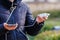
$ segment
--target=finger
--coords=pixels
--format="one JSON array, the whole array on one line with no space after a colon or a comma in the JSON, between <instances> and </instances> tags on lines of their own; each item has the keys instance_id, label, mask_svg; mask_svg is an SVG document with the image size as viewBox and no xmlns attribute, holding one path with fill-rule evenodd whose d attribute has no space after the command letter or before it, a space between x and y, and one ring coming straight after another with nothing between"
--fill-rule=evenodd
<instances>
[{"instance_id":1,"label":"finger","mask_svg":"<svg viewBox=\"0 0 60 40\"><path fill-rule=\"evenodd\" d=\"M39 23L41 23L42 22L46 20L41 17L37 17L36 21Z\"/></svg>"},{"instance_id":2,"label":"finger","mask_svg":"<svg viewBox=\"0 0 60 40\"><path fill-rule=\"evenodd\" d=\"M49 18L47 17L43 17L44 20L45 18L45 20Z\"/></svg>"},{"instance_id":3,"label":"finger","mask_svg":"<svg viewBox=\"0 0 60 40\"><path fill-rule=\"evenodd\" d=\"M11 27L11 30L14 30L18 27Z\"/></svg>"},{"instance_id":4,"label":"finger","mask_svg":"<svg viewBox=\"0 0 60 40\"><path fill-rule=\"evenodd\" d=\"M43 18L38 16L37 19L38 20L44 19Z\"/></svg>"},{"instance_id":5,"label":"finger","mask_svg":"<svg viewBox=\"0 0 60 40\"><path fill-rule=\"evenodd\" d=\"M18 26L17 22L16 24L16 28Z\"/></svg>"},{"instance_id":6,"label":"finger","mask_svg":"<svg viewBox=\"0 0 60 40\"><path fill-rule=\"evenodd\" d=\"M4 23L4 25L9 25L6 23Z\"/></svg>"}]
</instances>

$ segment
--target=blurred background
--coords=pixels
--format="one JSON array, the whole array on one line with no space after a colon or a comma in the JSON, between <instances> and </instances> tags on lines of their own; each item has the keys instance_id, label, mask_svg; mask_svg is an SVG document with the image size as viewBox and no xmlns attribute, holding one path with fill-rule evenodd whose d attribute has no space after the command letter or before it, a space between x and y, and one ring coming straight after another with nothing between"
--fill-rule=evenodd
<instances>
[{"instance_id":1,"label":"blurred background","mask_svg":"<svg viewBox=\"0 0 60 40\"><path fill-rule=\"evenodd\" d=\"M29 39L32 40L60 40L60 0L23 0L23 2L25 2L30 8L34 17L36 17L38 14L43 13L50 13L50 15L48 19L48 20L45 21L45 24L43 28L42 28L37 36L32 36L28 35Z\"/></svg>"}]
</instances>

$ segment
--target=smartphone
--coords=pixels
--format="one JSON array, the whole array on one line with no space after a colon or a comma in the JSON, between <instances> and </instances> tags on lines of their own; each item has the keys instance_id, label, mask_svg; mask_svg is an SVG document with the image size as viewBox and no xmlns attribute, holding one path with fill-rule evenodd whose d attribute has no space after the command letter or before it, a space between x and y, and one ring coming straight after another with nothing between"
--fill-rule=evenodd
<instances>
[{"instance_id":1,"label":"smartphone","mask_svg":"<svg viewBox=\"0 0 60 40\"><path fill-rule=\"evenodd\" d=\"M8 26L16 26L18 24L8 24Z\"/></svg>"},{"instance_id":2,"label":"smartphone","mask_svg":"<svg viewBox=\"0 0 60 40\"><path fill-rule=\"evenodd\" d=\"M38 16L43 17L47 17L51 14L47 13L40 13L42 14L38 14Z\"/></svg>"},{"instance_id":3,"label":"smartphone","mask_svg":"<svg viewBox=\"0 0 60 40\"><path fill-rule=\"evenodd\" d=\"M42 14L38 14L38 16L43 17L47 17L47 19L50 14L48 13L40 13Z\"/></svg>"}]
</instances>

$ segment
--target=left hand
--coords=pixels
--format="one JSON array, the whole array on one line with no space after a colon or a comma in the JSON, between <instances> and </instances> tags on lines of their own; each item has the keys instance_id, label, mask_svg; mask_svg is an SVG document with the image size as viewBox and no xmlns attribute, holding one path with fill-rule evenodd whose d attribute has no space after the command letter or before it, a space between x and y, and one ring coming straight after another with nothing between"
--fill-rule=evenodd
<instances>
[{"instance_id":1,"label":"left hand","mask_svg":"<svg viewBox=\"0 0 60 40\"><path fill-rule=\"evenodd\" d=\"M47 18L48 17L43 17L37 16L36 20L38 24L39 23L44 22Z\"/></svg>"},{"instance_id":2,"label":"left hand","mask_svg":"<svg viewBox=\"0 0 60 40\"><path fill-rule=\"evenodd\" d=\"M18 24L13 25L13 23L10 27L9 24L5 23L3 24L5 29L10 30L15 30L17 28Z\"/></svg>"}]
</instances>

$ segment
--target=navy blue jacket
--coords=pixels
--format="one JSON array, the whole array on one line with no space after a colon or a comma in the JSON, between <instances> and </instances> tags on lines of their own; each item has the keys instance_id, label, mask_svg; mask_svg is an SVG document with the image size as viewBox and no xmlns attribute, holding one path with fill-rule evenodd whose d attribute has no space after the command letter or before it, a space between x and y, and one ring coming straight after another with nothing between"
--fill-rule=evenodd
<instances>
[{"instance_id":1,"label":"navy blue jacket","mask_svg":"<svg viewBox=\"0 0 60 40\"><path fill-rule=\"evenodd\" d=\"M34 36L34 35L37 35L39 33L39 31L42 27L43 26L44 22L38 24L37 22L35 22L34 18L33 18L32 14L27 6L27 5L22 2L21 2L21 0L17 1L17 5L16 5L17 6L16 9L14 11L9 21L8 21L8 24L15 24L15 23L18 23L18 26L17 29L9 31L4 28L3 23L5 23L9 16L10 15L10 12L9 9L8 9L9 7L7 7L1 4L1 1L0 1L0 40L5 40L5 35L7 33L7 40L28 40L27 36L26 36L26 34L29 34L29 35ZM33 26L30 26L30 27L24 27L29 25L32 25L35 22L35 24ZM8 33L7 33L8 32Z\"/></svg>"}]
</instances>

